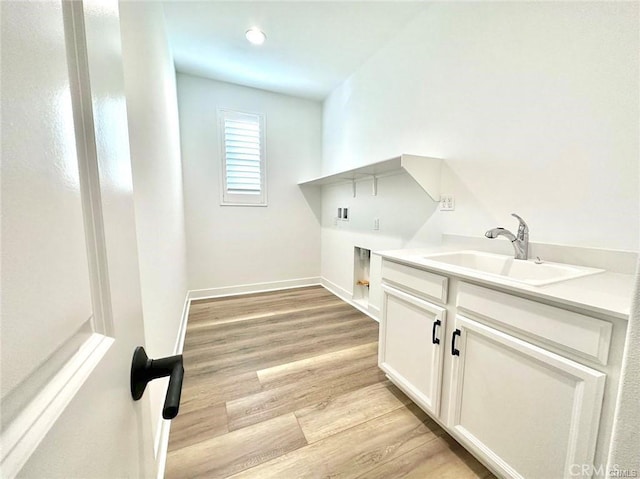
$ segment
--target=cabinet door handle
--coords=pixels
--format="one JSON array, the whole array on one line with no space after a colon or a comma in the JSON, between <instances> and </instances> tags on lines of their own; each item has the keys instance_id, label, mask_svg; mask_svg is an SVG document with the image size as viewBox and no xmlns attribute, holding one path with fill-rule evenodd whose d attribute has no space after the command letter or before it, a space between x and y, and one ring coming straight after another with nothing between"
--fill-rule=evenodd
<instances>
[{"instance_id":1,"label":"cabinet door handle","mask_svg":"<svg viewBox=\"0 0 640 479\"><path fill-rule=\"evenodd\" d=\"M440 344L440 339L436 337L436 331L437 327L441 325L441 321L438 319L434 321L432 329L432 343L435 344Z\"/></svg>"},{"instance_id":2,"label":"cabinet door handle","mask_svg":"<svg viewBox=\"0 0 640 479\"><path fill-rule=\"evenodd\" d=\"M451 347L451 354L456 356L460 356L460 351L455 347L456 343L456 336L460 336L462 332L458 329L457 329L453 332L452 336Z\"/></svg>"}]
</instances>

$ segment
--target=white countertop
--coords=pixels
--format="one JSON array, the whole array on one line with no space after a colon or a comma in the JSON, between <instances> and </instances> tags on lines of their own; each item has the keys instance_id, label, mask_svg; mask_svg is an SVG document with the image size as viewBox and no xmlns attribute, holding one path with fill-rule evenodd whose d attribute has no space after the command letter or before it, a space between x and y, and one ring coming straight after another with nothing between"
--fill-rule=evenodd
<instances>
[{"instance_id":1,"label":"white countertop","mask_svg":"<svg viewBox=\"0 0 640 479\"><path fill-rule=\"evenodd\" d=\"M424 249L381 251L373 252L384 258L422 269L449 275L487 285L541 299L576 307L627 320L629 317L634 279L633 275L605 271L601 273L563 281L542 286L533 286L494 276L487 275L464 268L426 259L424 256L431 254L452 251L451 249L435 248L433 249Z\"/></svg>"}]
</instances>

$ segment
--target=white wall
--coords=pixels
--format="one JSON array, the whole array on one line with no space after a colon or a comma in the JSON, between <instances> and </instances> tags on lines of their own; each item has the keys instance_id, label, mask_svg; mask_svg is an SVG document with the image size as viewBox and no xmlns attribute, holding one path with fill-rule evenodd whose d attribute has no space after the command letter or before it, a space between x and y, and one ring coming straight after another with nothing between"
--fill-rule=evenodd
<instances>
[{"instance_id":1,"label":"white wall","mask_svg":"<svg viewBox=\"0 0 640 479\"><path fill-rule=\"evenodd\" d=\"M133 178L137 236L145 330L146 350L151 358L173 355L187 291L186 245L179 132L175 73L165 31L162 4L155 2L121 2L120 7L126 93ZM149 386L153 427L160 416L166 389L166 380L153 382Z\"/></svg>"},{"instance_id":2,"label":"white wall","mask_svg":"<svg viewBox=\"0 0 640 479\"><path fill-rule=\"evenodd\" d=\"M185 196L189 282L190 289L207 289L319 277L320 223L297 185L297 181L318 175L321 155L322 107L320 103L178 73L178 88ZM268 207L220 206L220 188L221 160L217 118L217 108L264 113L266 118L266 146Z\"/></svg>"},{"instance_id":3,"label":"white wall","mask_svg":"<svg viewBox=\"0 0 640 479\"><path fill-rule=\"evenodd\" d=\"M639 239L638 132L638 3L613 2L585 3L435 2L330 95L324 104L323 172L330 172L388 158L404 152L444 158L443 192L455 195L457 211L439 215L443 233L478 236L495 225L517 226L508 213L517 212L529 222L532 241L631 250L637 250Z\"/></svg>"}]
</instances>

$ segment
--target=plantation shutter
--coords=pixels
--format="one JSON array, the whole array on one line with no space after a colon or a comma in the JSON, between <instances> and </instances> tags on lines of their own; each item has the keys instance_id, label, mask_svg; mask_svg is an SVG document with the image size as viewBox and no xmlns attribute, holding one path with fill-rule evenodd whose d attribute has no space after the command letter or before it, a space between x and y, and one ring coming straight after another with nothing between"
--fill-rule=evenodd
<instances>
[{"instance_id":1,"label":"plantation shutter","mask_svg":"<svg viewBox=\"0 0 640 479\"><path fill-rule=\"evenodd\" d=\"M265 204L265 175L263 119L262 115L227 111L223 111L221 115L221 125L223 140L223 203L230 204Z\"/></svg>"}]
</instances>

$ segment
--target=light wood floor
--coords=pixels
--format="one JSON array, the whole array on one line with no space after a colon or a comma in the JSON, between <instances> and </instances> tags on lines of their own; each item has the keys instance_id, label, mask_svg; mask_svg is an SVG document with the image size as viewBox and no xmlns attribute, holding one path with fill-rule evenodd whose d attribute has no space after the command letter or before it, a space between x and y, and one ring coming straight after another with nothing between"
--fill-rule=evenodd
<instances>
[{"instance_id":1,"label":"light wood floor","mask_svg":"<svg viewBox=\"0 0 640 479\"><path fill-rule=\"evenodd\" d=\"M184 348L185 377L179 416L172 422L166 470L166 478L329 478L421 478L456 479L492 477L490 473L387 380L377 366L378 324L321 287L310 287L268 293L245 295L192 303Z\"/></svg>"}]
</instances>

